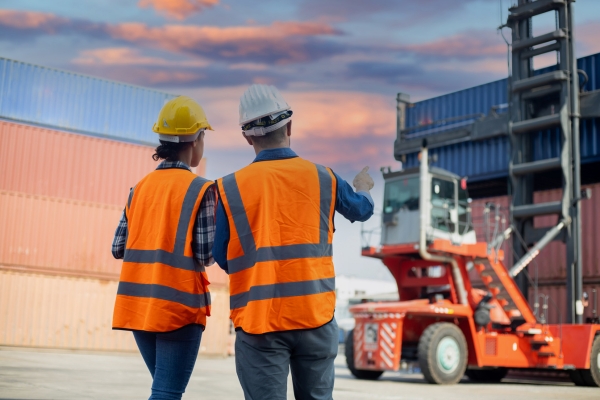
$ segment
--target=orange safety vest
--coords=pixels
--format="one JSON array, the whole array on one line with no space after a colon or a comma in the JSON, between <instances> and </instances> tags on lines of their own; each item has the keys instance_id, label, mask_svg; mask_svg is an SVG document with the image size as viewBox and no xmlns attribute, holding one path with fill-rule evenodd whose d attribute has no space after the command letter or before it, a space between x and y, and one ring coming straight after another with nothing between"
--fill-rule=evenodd
<instances>
[{"instance_id":1,"label":"orange safety vest","mask_svg":"<svg viewBox=\"0 0 600 400\"><path fill-rule=\"evenodd\" d=\"M139 330L157 332L168 332L190 324L206 324L206 316L210 314L210 295L206 273L193 256L192 241L194 223L204 194L213 182L197 176L189 171L178 168L156 170L149 174L137 184L130 194L125 211L128 225L128 234L113 318L113 329Z\"/></svg>"},{"instance_id":2,"label":"orange safety vest","mask_svg":"<svg viewBox=\"0 0 600 400\"><path fill-rule=\"evenodd\" d=\"M230 233L227 255L230 284L230 300L231 318L236 328L252 334L320 327L333 319L335 304L335 275L332 257L333 222L336 194L336 180L332 170L296 157L289 159L256 162L233 174L217 180L219 195L228 218Z\"/></svg>"}]
</instances>

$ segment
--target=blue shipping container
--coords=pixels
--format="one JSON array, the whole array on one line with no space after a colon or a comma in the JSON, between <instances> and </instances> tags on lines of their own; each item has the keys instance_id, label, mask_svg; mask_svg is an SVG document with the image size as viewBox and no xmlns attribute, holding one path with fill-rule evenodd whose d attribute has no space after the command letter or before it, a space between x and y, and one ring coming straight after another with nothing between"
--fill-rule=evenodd
<instances>
[{"instance_id":1,"label":"blue shipping container","mask_svg":"<svg viewBox=\"0 0 600 400\"><path fill-rule=\"evenodd\" d=\"M60 129L95 136L146 145L157 145L157 139L151 128L151 124L166 101L176 96L150 89L16 61L0 57L0 118Z\"/></svg>"},{"instance_id":2,"label":"blue shipping container","mask_svg":"<svg viewBox=\"0 0 600 400\"><path fill-rule=\"evenodd\" d=\"M406 121L409 128L442 119L460 117L472 114L487 114L493 106L504 106L507 101L507 79L493 82L415 103L414 107L407 109ZM507 176L510 153L510 144L507 137L500 137L481 141L464 142L433 149L429 152L438 156L437 166L448 170L462 176L469 176L470 180L476 181ZM600 160L600 119L581 119L580 124L580 146L582 164ZM560 145L559 130L551 129L534 134L534 159L541 160L558 156ZM585 71L589 79L583 89L587 91L600 90L600 53L578 59L578 68ZM407 155L404 165L407 168L419 165L416 153ZM435 134L448 130L451 126L446 129L424 129L420 131L416 129L408 136L428 133ZM555 69L554 66L535 71L539 74Z\"/></svg>"}]
</instances>

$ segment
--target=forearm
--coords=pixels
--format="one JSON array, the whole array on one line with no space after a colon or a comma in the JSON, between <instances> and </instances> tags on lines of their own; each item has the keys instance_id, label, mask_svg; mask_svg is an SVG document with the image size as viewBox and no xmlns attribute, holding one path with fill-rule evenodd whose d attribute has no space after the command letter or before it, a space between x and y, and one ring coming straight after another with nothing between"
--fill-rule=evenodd
<instances>
[{"instance_id":1,"label":"forearm","mask_svg":"<svg viewBox=\"0 0 600 400\"><path fill-rule=\"evenodd\" d=\"M337 196L336 201L336 211L352 222L357 221L363 222L369 219L373 215L374 205L373 199L368 191L359 191L355 192L350 185L336 174L336 178L338 182Z\"/></svg>"},{"instance_id":2,"label":"forearm","mask_svg":"<svg viewBox=\"0 0 600 400\"><path fill-rule=\"evenodd\" d=\"M224 271L228 273L227 256L227 252L229 240L229 227L226 215L222 203L219 202L217 206L216 228L215 237L215 241L213 249L213 254L216 262Z\"/></svg>"},{"instance_id":3,"label":"forearm","mask_svg":"<svg viewBox=\"0 0 600 400\"><path fill-rule=\"evenodd\" d=\"M123 211L117 228L115 234L112 245L112 254L115 259L123 259L126 246L127 232L128 228L127 223L127 219L124 211Z\"/></svg>"},{"instance_id":4,"label":"forearm","mask_svg":"<svg viewBox=\"0 0 600 400\"><path fill-rule=\"evenodd\" d=\"M194 234L192 242L192 247L195 258L200 265L204 267L210 266L215 262L212 254L215 234L215 216L216 196L214 186L211 186L206 192L200 205L197 215L194 228Z\"/></svg>"}]
</instances>

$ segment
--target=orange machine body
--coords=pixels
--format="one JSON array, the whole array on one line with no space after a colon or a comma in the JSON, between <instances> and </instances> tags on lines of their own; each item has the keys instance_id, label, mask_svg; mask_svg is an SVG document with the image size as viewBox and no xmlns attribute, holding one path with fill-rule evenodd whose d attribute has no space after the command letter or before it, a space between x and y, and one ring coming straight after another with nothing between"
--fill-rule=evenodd
<instances>
[{"instance_id":1,"label":"orange machine body","mask_svg":"<svg viewBox=\"0 0 600 400\"><path fill-rule=\"evenodd\" d=\"M354 346L354 366L361 370L394 371L400 368L402 360L415 360L419 339L427 327L438 322L449 322L459 327L467 340L468 364L471 368L497 367L565 370L590 368L590 352L594 338L600 331L600 325L594 324L576 325L538 324L530 307L502 263L503 253L488 253L486 243L480 243L456 246L446 240L435 240L428 248L429 253L451 255L458 263L468 297L468 304L459 304L450 266L442 266L435 277L422 272L428 267L440 266L439 262L426 261L420 258L417 243L363 249L363 255L382 259L396 280L401 301L363 303L350 308L356 323L353 334ZM471 287L467 267L467 263L473 263L473 267L480 273L487 290L492 296L490 313L491 321L487 326L478 326L474 319L474 312L485 291ZM518 327L511 326L511 320L520 319ZM436 292L436 288L444 288L444 297Z\"/></svg>"}]
</instances>

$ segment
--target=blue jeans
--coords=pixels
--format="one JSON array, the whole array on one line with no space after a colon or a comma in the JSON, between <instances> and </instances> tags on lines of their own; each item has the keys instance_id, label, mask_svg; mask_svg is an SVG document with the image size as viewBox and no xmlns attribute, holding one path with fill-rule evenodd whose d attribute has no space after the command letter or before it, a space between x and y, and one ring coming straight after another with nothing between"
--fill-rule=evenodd
<instances>
[{"instance_id":1,"label":"blue jeans","mask_svg":"<svg viewBox=\"0 0 600 400\"><path fill-rule=\"evenodd\" d=\"M133 335L144 360L153 378L151 400L180 400L189 381L197 356L203 330L203 325L190 324L174 331L162 333L141 331L133 331Z\"/></svg>"}]
</instances>

